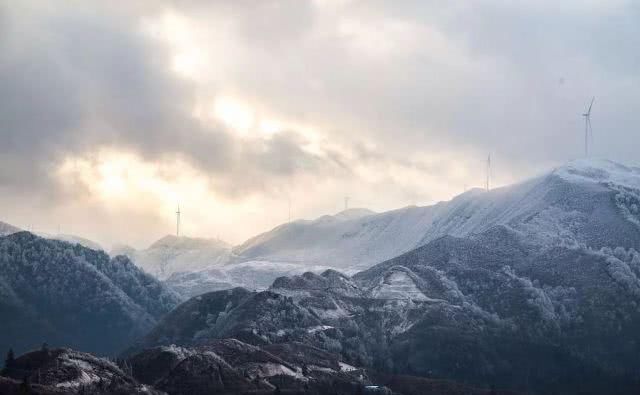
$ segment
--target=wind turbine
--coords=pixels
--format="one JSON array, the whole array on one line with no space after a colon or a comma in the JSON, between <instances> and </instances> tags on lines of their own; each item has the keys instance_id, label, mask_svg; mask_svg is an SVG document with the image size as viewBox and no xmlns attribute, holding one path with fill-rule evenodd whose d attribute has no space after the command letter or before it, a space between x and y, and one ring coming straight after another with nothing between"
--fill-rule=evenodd
<instances>
[{"instance_id":1,"label":"wind turbine","mask_svg":"<svg viewBox=\"0 0 640 395\"><path fill-rule=\"evenodd\" d=\"M486 191L489 191L490 187L491 164L491 158L490 153L487 158L486 165L486 180L485 185Z\"/></svg>"},{"instance_id":2,"label":"wind turbine","mask_svg":"<svg viewBox=\"0 0 640 395\"><path fill-rule=\"evenodd\" d=\"M585 143L585 157L588 157L589 153L589 138L593 139L593 136L591 123L590 116L595 97L593 97L588 108L587 112L582 114L582 115L585 119L585 137L584 135Z\"/></svg>"},{"instance_id":3,"label":"wind turbine","mask_svg":"<svg viewBox=\"0 0 640 395\"><path fill-rule=\"evenodd\" d=\"M176 214L176 236L179 237L180 233L180 214L181 216L180 207L178 203Z\"/></svg>"}]
</instances>

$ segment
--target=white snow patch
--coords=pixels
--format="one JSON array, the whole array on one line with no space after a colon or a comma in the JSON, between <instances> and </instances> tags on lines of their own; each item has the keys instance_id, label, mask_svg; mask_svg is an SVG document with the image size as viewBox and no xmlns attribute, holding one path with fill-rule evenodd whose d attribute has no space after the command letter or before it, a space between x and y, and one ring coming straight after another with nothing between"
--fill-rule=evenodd
<instances>
[{"instance_id":1,"label":"white snow patch","mask_svg":"<svg viewBox=\"0 0 640 395\"><path fill-rule=\"evenodd\" d=\"M420 291L411 277L407 273L400 271L393 271L383 279L379 285L372 289L371 294L373 298L380 299L406 299L420 301L426 301L430 299Z\"/></svg>"},{"instance_id":2,"label":"white snow patch","mask_svg":"<svg viewBox=\"0 0 640 395\"><path fill-rule=\"evenodd\" d=\"M348 372L358 370L357 368L351 365L347 364L343 362L339 362L339 364L341 371L346 372Z\"/></svg>"},{"instance_id":3,"label":"white snow patch","mask_svg":"<svg viewBox=\"0 0 640 395\"><path fill-rule=\"evenodd\" d=\"M307 332L311 334L314 333L325 330L334 328L333 326L325 325L318 325L320 326L315 326L307 329Z\"/></svg>"}]
</instances>

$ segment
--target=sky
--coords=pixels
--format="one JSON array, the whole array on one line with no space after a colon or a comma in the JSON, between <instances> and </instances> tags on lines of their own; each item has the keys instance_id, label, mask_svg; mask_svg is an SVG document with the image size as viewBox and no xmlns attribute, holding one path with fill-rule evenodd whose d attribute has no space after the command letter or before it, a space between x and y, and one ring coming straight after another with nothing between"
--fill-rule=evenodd
<instances>
[{"instance_id":1,"label":"sky","mask_svg":"<svg viewBox=\"0 0 640 395\"><path fill-rule=\"evenodd\" d=\"M640 2L613 0L523 1L485 0L463 2L350 0L178 1L0 1L0 220L38 232L75 234L95 240L107 248L120 243L141 248L175 229L175 212L179 204L184 236L217 237L235 244L293 218L313 218L342 211L346 195L350 206L380 211L447 200L468 188L484 185L486 155L492 157L492 186L504 185L521 180L583 155L583 112L593 96L593 155L636 165L640 134Z\"/></svg>"}]
</instances>

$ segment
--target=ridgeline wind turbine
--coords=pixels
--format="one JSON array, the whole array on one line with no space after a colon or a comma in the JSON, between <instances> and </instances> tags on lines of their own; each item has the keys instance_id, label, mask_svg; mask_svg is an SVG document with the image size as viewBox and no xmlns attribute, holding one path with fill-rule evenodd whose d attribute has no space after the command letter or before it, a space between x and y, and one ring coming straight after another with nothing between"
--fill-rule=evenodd
<instances>
[{"instance_id":1,"label":"ridgeline wind turbine","mask_svg":"<svg viewBox=\"0 0 640 395\"><path fill-rule=\"evenodd\" d=\"M181 216L180 207L178 204L176 214L176 236L179 237L180 233L180 214Z\"/></svg>"},{"instance_id":2,"label":"ridgeline wind turbine","mask_svg":"<svg viewBox=\"0 0 640 395\"><path fill-rule=\"evenodd\" d=\"M581 114L585 119L585 137L584 135L585 143L585 157L588 157L589 153L589 139L593 140L593 136L591 123L590 116L595 97L593 97L586 113Z\"/></svg>"},{"instance_id":3,"label":"ridgeline wind turbine","mask_svg":"<svg viewBox=\"0 0 640 395\"><path fill-rule=\"evenodd\" d=\"M486 165L486 178L485 187L486 191L489 191L490 187L491 166L491 158L490 153L487 158Z\"/></svg>"}]
</instances>

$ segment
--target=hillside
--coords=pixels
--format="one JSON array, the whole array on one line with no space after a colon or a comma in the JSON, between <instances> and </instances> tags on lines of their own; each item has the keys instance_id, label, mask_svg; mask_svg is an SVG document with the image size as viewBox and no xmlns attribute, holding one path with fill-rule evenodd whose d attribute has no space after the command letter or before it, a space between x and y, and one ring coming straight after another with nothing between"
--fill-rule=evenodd
<instances>
[{"instance_id":1,"label":"hillside","mask_svg":"<svg viewBox=\"0 0 640 395\"><path fill-rule=\"evenodd\" d=\"M493 386L531 393L631 393L640 383L637 357L640 341L640 256L635 249L615 248L592 249L583 244L562 242L544 247L532 244L527 237L505 226L496 226L480 233L463 237L446 236L350 277L332 270L276 279L269 291L251 292L240 288L210 293L193 298L167 315L136 348L173 344L192 346L230 337L261 347L297 341L339 354L345 363L389 373L398 373L464 382L481 387Z\"/></svg>"},{"instance_id":2,"label":"hillside","mask_svg":"<svg viewBox=\"0 0 640 395\"><path fill-rule=\"evenodd\" d=\"M640 249L640 196L637 192L640 188L640 168L622 166L612 161L590 159L573 161L546 174L520 183L487 191L477 189L471 190L448 201L425 207L409 207L384 213L342 218L337 217L323 217L313 221L298 221L283 225L249 240L234 249L238 261L263 260L278 262L303 262L310 265L325 265L353 272L394 257L444 235L463 236L481 232L497 225L505 225L532 238L532 242L545 243L562 238L569 238L594 247L613 245Z\"/></svg>"},{"instance_id":3,"label":"hillside","mask_svg":"<svg viewBox=\"0 0 640 395\"><path fill-rule=\"evenodd\" d=\"M45 341L53 345L63 345L100 354L113 354L150 329L158 319L179 303L179 297L151 276L142 272L125 257L110 258L103 252L86 248L80 245L41 238L27 232L19 232L0 238L0 348L5 350L12 346L17 351L36 348Z\"/></svg>"}]
</instances>

